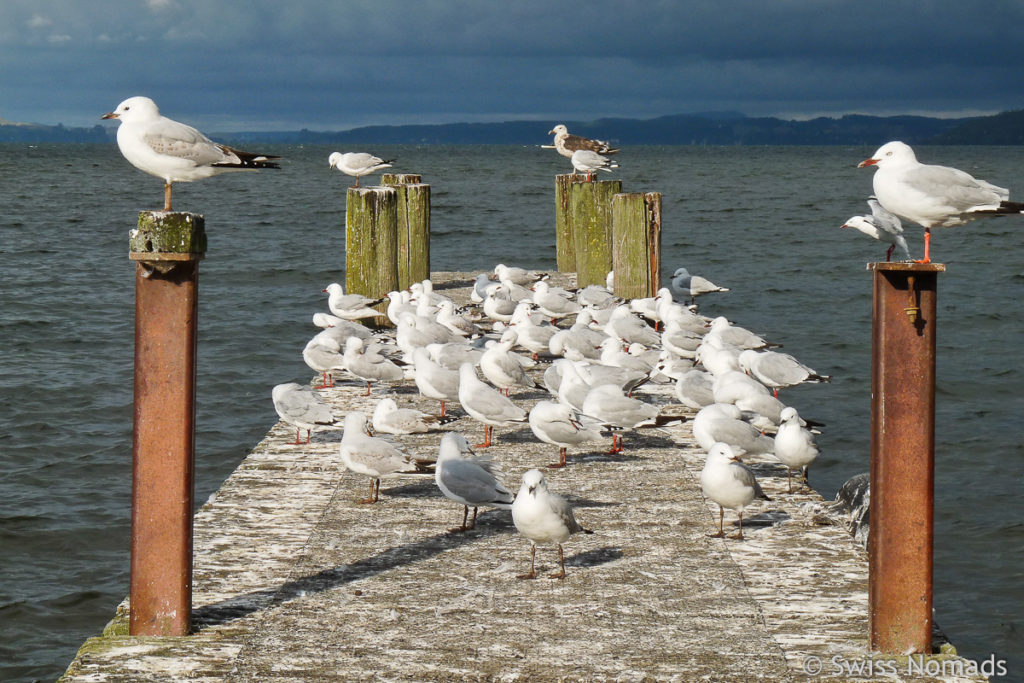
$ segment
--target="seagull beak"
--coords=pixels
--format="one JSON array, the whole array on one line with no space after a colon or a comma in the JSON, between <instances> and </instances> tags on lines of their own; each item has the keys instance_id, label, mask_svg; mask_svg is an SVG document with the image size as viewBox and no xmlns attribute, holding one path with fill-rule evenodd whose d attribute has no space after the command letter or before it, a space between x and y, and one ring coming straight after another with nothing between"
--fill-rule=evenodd
<instances>
[{"instance_id":1,"label":"seagull beak","mask_svg":"<svg viewBox=\"0 0 1024 683\"><path fill-rule=\"evenodd\" d=\"M864 167L877 164L879 160L874 158L870 158L863 161L858 164L858 168Z\"/></svg>"},{"instance_id":2,"label":"seagull beak","mask_svg":"<svg viewBox=\"0 0 1024 683\"><path fill-rule=\"evenodd\" d=\"M554 130L550 130L548 133L548 135L552 135L556 132Z\"/></svg>"},{"instance_id":3,"label":"seagull beak","mask_svg":"<svg viewBox=\"0 0 1024 683\"><path fill-rule=\"evenodd\" d=\"M529 494L534 495L535 495L536 486L532 486L534 487L529 487L528 492Z\"/></svg>"},{"instance_id":4,"label":"seagull beak","mask_svg":"<svg viewBox=\"0 0 1024 683\"><path fill-rule=\"evenodd\" d=\"M848 224L844 224L839 227L842 229L844 229L849 227Z\"/></svg>"},{"instance_id":5,"label":"seagull beak","mask_svg":"<svg viewBox=\"0 0 1024 683\"><path fill-rule=\"evenodd\" d=\"M114 112L109 112L104 114L99 118L104 119L114 119L119 118L118 114Z\"/></svg>"}]
</instances>

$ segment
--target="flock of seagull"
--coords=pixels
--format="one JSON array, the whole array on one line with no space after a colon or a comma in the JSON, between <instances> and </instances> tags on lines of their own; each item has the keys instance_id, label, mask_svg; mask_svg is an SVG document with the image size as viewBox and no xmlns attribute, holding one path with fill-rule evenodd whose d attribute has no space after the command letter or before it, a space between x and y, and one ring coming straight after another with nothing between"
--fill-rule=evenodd
<instances>
[{"instance_id":1,"label":"flock of seagull","mask_svg":"<svg viewBox=\"0 0 1024 683\"><path fill-rule=\"evenodd\" d=\"M623 452L623 437L634 430L666 427L687 420L687 415L660 407L645 390L652 385L670 387L681 405L696 412L692 432L709 457L700 479L704 493L721 507L717 536L724 536L724 509L736 509L741 540L743 509L764 495L752 472L740 461L742 453L773 454L790 471L805 471L818 455L811 426L777 398L778 389L827 379L758 335L721 317L709 318L697 313L696 297L729 290L679 267L668 286L652 297L623 301L612 294L613 272L606 286L591 285L572 292L552 285L546 274L498 263L490 273L480 273L472 283L471 304L461 309L426 280L377 300L346 292L338 282L324 288L330 313L316 312L312 322L322 329L304 346L303 358L322 380L312 389L292 382L273 387L273 402L279 417L296 429L296 444L309 442L313 430L343 428L339 458L348 470L369 477L370 493L359 503L379 502L381 478L433 474L440 493L463 506L462 522L452 533L473 529L479 507L510 509L515 527L532 542L530 571L522 578L535 578L536 544L557 544L561 567L556 577L564 576L562 545L573 533L586 532L563 497L549 490L541 468L527 471L515 496L503 483L495 460L476 453L495 444L494 430L527 425L537 440L558 448L559 458L545 469L566 468L568 451L611 439L609 452ZM333 387L336 374L364 383L369 397L375 384L415 386L420 396L440 403L437 415L399 404L390 392L377 402L371 416L353 410L339 418L315 390ZM441 433L436 459L412 456L389 436L430 432ZM464 416L483 426L483 439L476 446L446 425ZM374 306L386 303L385 314L395 328L375 332L357 321L382 315ZM547 391L547 398L524 405L521 392ZM447 404L457 404L465 415L452 416Z\"/></svg>"},{"instance_id":2,"label":"flock of seagull","mask_svg":"<svg viewBox=\"0 0 1024 683\"><path fill-rule=\"evenodd\" d=\"M890 259L894 250L899 249L900 255L910 259L900 218L909 220L924 228L924 256L918 263L930 263L931 228L959 226L984 216L1024 214L1024 203L1009 201L1009 191L956 168L920 163L911 147L903 142L893 141L883 145L870 157L859 163L860 167L876 166L877 170L873 178L874 195L868 200L872 215L855 216L842 225L891 244L886 256ZM195 181L225 172L279 168L276 156L244 152L212 141L195 128L161 115L156 104L148 97L136 96L125 100L100 118L118 120L117 141L123 156L136 168L165 180L165 199L163 211L171 211L172 183ZM571 160L574 170L586 174L587 181L592 181L596 170L610 172L619 166L610 157L619 151L606 142L571 134L561 123L550 131L555 151ZM333 153L329 157L329 166L355 178L358 188L359 178L389 167L394 162L363 152Z\"/></svg>"},{"instance_id":3,"label":"flock of seagull","mask_svg":"<svg viewBox=\"0 0 1024 683\"><path fill-rule=\"evenodd\" d=\"M342 372L366 382L368 396L373 383L414 382L420 394L441 403L438 417L397 405L391 397L381 400L371 417L352 411L345 416L340 456L347 469L371 477L367 503L378 501L381 477L432 472L442 493L465 507L460 532L474 527L478 506L509 508L518 530L533 542L529 579L536 576L533 563L537 543L556 543L562 558L562 542L582 529L565 499L549 491L541 470L528 470L516 496L503 486L493 460L476 455L463 435L445 432L435 461L413 458L394 444L369 432L397 435L441 429L450 419L445 404L458 402L466 414L484 426L483 449L492 445L494 429L526 424L540 441L559 447L559 461L547 467L565 467L567 450L611 436L613 452L621 450L623 431L668 425L684 418L664 414L641 393L646 383L672 383L680 403L698 412L693 420L694 437L709 454L700 480L705 494L720 505L719 537L724 535L724 509L737 510L741 539L743 509L765 494L739 457L745 453L771 453L787 467L791 492L793 470L805 471L817 456L813 426L777 399L778 389L805 382L829 380L758 336L721 318L708 319L695 311L696 296L727 290L681 268L655 297L622 302L607 287L589 286L573 293L553 286L539 273L498 264L492 274L481 274L473 285L473 311L461 310L426 281L387 296L387 313L396 331L386 339L355 321L380 315L373 307L384 301L346 293L337 282L326 287L331 314L317 313L313 322L323 329L304 347L303 358L324 380L318 388L333 386L333 374ZM869 215L851 217L844 225L891 244L886 256L910 257L900 218L924 227L924 263L930 263L930 228L962 225L982 216L1024 213L1024 204L1008 201L1009 191L954 168L919 163L910 146L893 140L858 165L876 167ZM118 120L117 143L124 157L136 168L164 180L164 211L171 211L172 183L193 181L230 171L279 168L275 156L244 152L210 140L195 128L162 116L151 98L131 96L101 118ZM280 417L301 432L338 424L328 405L311 389L291 382L273 387L273 400ZM569 134L565 125L552 128L553 147L591 182L595 173L619 167L611 158L619 151L606 142ZM391 166L392 162L367 153L334 153L329 156L329 166L358 179ZM510 398L511 390L545 388L551 396L527 409ZM540 359L551 361L538 382Z\"/></svg>"}]
</instances>

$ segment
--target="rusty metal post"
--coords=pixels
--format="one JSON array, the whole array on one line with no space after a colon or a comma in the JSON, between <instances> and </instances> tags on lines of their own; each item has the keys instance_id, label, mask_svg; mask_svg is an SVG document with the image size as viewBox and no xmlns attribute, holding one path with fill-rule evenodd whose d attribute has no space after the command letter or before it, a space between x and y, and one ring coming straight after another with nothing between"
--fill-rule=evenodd
<instances>
[{"instance_id":1,"label":"rusty metal post","mask_svg":"<svg viewBox=\"0 0 1024 683\"><path fill-rule=\"evenodd\" d=\"M873 272L873 313L869 567L869 625L871 650L893 654L932 653L934 426L937 273L946 270L943 264L879 263L867 264Z\"/></svg>"},{"instance_id":2,"label":"rusty metal post","mask_svg":"<svg viewBox=\"0 0 1024 683\"><path fill-rule=\"evenodd\" d=\"M134 397L133 480L129 634L134 635L185 635L190 631L192 583L192 531L194 488L194 455L198 263L207 249L203 215L178 212L141 212L138 229L130 234L130 259L136 262L135 358Z\"/></svg>"}]
</instances>

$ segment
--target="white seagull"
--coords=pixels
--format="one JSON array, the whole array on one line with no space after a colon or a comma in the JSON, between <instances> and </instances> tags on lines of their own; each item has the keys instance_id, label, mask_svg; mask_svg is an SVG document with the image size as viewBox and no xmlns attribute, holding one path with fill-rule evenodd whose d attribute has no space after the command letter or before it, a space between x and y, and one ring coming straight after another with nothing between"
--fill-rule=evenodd
<instances>
[{"instance_id":1,"label":"white seagull","mask_svg":"<svg viewBox=\"0 0 1024 683\"><path fill-rule=\"evenodd\" d=\"M553 469L565 467L568 446L574 446L596 441L602 438L599 421L581 414L569 405L545 400L537 403L529 412L529 425L534 435L542 441L559 447L559 462L546 466Z\"/></svg>"},{"instance_id":2,"label":"white seagull","mask_svg":"<svg viewBox=\"0 0 1024 683\"><path fill-rule=\"evenodd\" d=\"M955 168L919 163L911 147L902 142L892 141L883 145L869 158L860 163L858 167L877 166L873 181L874 194L883 207L895 215L925 227L925 252L921 263L930 263L930 228L959 226L984 215L1013 214L1024 214L1024 203L1008 202L1009 191Z\"/></svg>"},{"instance_id":3,"label":"white seagull","mask_svg":"<svg viewBox=\"0 0 1024 683\"><path fill-rule=\"evenodd\" d=\"M872 212L871 216L863 215L853 216L844 223L840 228L853 228L877 240L890 242L890 246L886 253L886 260L890 262L893 251L899 248L906 260L910 260L909 250L903 232L901 221L886 209L872 196L867 202Z\"/></svg>"},{"instance_id":4,"label":"white seagull","mask_svg":"<svg viewBox=\"0 0 1024 683\"><path fill-rule=\"evenodd\" d=\"M435 481L438 487L446 497L464 506L464 515L460 527L450 529L450 533L464 532L475 527L477 508L483 506L510 509L515 496L495 477L493 461L489 458L465 456L474 454L466 438L461 434L449 432L441 440L435 470ZM473 518L467 525L469 506L473 506Z\"/></svg>"},{"instance_id":5,"label":"white seagull","mask_svg":"<svg viewBox=\"0 0 1024 683\"><path fill-rule=\"evenodd\" d=\"M740 368L766 386L774 390L774 394L777 398L778 389L797 385L806 382L830 382L831 376L822 375L800 362L793 355L772 351L759 351L748 349L740 353L737 360Z\"/></svg>"},{"instance_id":6,"label":"white seagull","mask_svg":"<svg viewBox=\"0 0 1024 683\"><path fill-rule=\"evenodd\" d=\"M414 381L421 395L441 402L441 417L446 417L446 402L459 401L459 372L443 367L432 360L427 348L416 348L413 353Z\"/></svg>"},{"instance_id":7,"label":"white seagull","mask_svg":"<svg viewBox=\"0 0 1024 683\"><path fill-rule=\"evenodd\" d=\"M328 307L334 315L346 320L356 320L362 318L381 316L382 312L369 308L387 300L386 298L371 299L361 294L354 293L346 294L343 286L339 283L331 283L321 291L328 294Z\"/></svg>"},{"instance_id":8,"label":"white seagull","mask_svg":"<svg viewBox=\"0 0 1024 683\"><path fill-rule=\"evenodd\" d=\"M164 211L171 211L172 183L194 181L230 171L256 170L266 168L279 168L278 164L271 161L280 157L243 152L214 142L195 128L162 116L153 100L147 97L138 96L129 98L120 103L114 111L104 114L100 119L117 119L120 123L117 132L117 142L122 155L134 166L145 173L165 179Z\"/></svg>"},{"instance_id":9,"label":"white seagull","mask_svg":"<svg viewBox=\"0 0 1024 683\"><path fill-rule=\"evenodd\" d=\"M366 347L363 340L357 337L349 337L346 341L343 356L344 369L354 376L366 382L367 386L366 396L370 395L372 382L396 382L404 379L404 371L397 365L379 353L376 348Z\"/></svg>"},{"instance_id":10,"label":"white seagull","mask_svg":"<svg viewBox=\"0 0 1024 683\"><path fill-rule=\"evenodd\" d=\"M518 531L532 542L530 572L516 578L525 579L536 579L535 563L536 543L557 543L559 552L560 571L549 576L553 578L565 578L564 556L561 544L569 538L571 534L581 532L589 534L593 532L582 527L575 519L572 508L564 498L549 491L543 474L538 469L532 469L524 473L522 485L511 507L513 521Z\"/></svg>"},{"instance_id":11,"label":"white seagull","mask_svg":"<svg viewBox=\"0 0 1024 683\"><path fill-rule=\"evenodd\" d=\"M399 408L394 400L386 397L380 400L373 413L371 421L374 432L398 435L406 434L423 433L436 430L442 426L458 419L455 415L442 417L434 416L412 408Z\"/></svg>"},{"instance_id":12,"label":"white seagull","mask_svg":"<svg viewBox=\"0 0 1024 683\"><path fill-rule=\"evenodd\" d=\"M670 290L676 299L683 301L689 298L692 305L696 297L709 293L730 291L729 288L721 287L699 275L691 275L686 267L679 267L673 274L670 285Z\"/></svg>"},{"instance_id":13,"label":"white seagull","mask_svg":"<svg viewBox=\"0 0 1024 683\"><path fill-rule=\"evenodd\" d=\"M817 457L819 453L813 439L812 433L800 424L800 418L796 410L791 407L786 407L781 412L781 423L775 436L774 456L787 467L788 492L792 493L792 468L801 468L805 484L807 483L807 471L809 466Z\"/></svg>"},{"instance_id":14,"label":"white seagull","mask_svg":"<svg viewBox=\"0 0 1024 683\"><path fill-rule=\"evenodd\" d=\"M350 412L345 416L344 431L340 448L341 460L350 471L371 477L371 492L369 497L357 502L365 504L374 503L379 501L380 479L403 475L415 475L432 474L429 468L433 461L422 459L415 459L404 453L384 439L371 437L366 433L366 416L360 412Z\"/></svg>"},{"instance_id":15,"label":"white seagull","mask_svg":"<svg viewBox=\"0 0 1024 683\"><path fill-rule=\"evenodd\" d=\"M578 171L586 173L588 183L592 181L594 171L600 170L609 172L613 169L618 168L618 164L612 160L593 151L589 150L576 150L571 157L571 162L574 168Z\"/></svg>"},{"instance_id":16,"label":"white seagull","mask_svg":"<svg viewBox=\"0 0 1024 683\"><path fill-rule=\"evenodd\" d=\"M493 426L507 426L527 421L527 412L498 391L478 378L473 365L469 363L465 363L460 366L458 396L463 409L472 417L485 425L484 441L476 447L485 448L491 446Z\"/></svg>"},{"instance_id":17,"label":"white seagull","mask_svg":"<svg viewBox=\"0 0 1024 683\"><path fill-rule=\"evenodd\" d=\"M330 168L336 168L343 173L356 178L355 187L359 187L359 178L376 172L385 168L389 168L396 159L385 160L367 153L360 153L352 152L346 153L334 152L329 155Z\"/></svg>"},{"instance_id":18,"label":"white seagull","mask_svg":"<svg viewBox=\"0 0 1024 683\"><path fill-rule=\"evenodd\" d=\"M739 532L733 537L743 541L742 525L743 509L757 499L771 500L760 487L752 471L742 464L739 457L728 444L719 442L712 445L708 453L706 463L700 475L700 480L703 494L720 506L720 518L719 531L711 536L716 538L724 537L724 508L737 509L739 521Z\"/></svg>"},{"instance_id":19,"label":"white seagull","mask_svg":"<svg viewBox=\"0 0 1024 683\"><path fill-rule=\"evenodd\" d=\"M281 419L287 423L296 427L296 438L294 444L310 443L312 429L323 426L330 426L336 424L337 418L332 414L330 406L310 389L293 382L276 385L272 390L272 398L275 410ZM300 433L302 429L307 430L307 438L304 442L300 440Z\"/></svg>"}]
</instances>

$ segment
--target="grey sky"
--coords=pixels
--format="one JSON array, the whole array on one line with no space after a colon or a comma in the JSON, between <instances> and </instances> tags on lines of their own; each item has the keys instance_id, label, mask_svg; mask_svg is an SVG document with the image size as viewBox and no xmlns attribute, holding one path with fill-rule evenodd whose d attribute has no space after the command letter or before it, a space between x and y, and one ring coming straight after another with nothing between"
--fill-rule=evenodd
<instances>
[{"instance_id":1,"label":"grey sky","mask_svg":"<svg viewBox=\"0 0 1024 683\"><path fill-rule=\"evenodd\" d=\"M724 0L681 2L428 0L413 2L353 0L1 0L0 5L0 119L89 127L127 96L142 94L155 98L163 113L209 130L344 129L359 125L519 119L588 119L606 116L646 117L719 109L796 118L842 113L964 115L1024 108L1024 3L1019 0L951 1Z\"/></svg>"}]
</instances>

